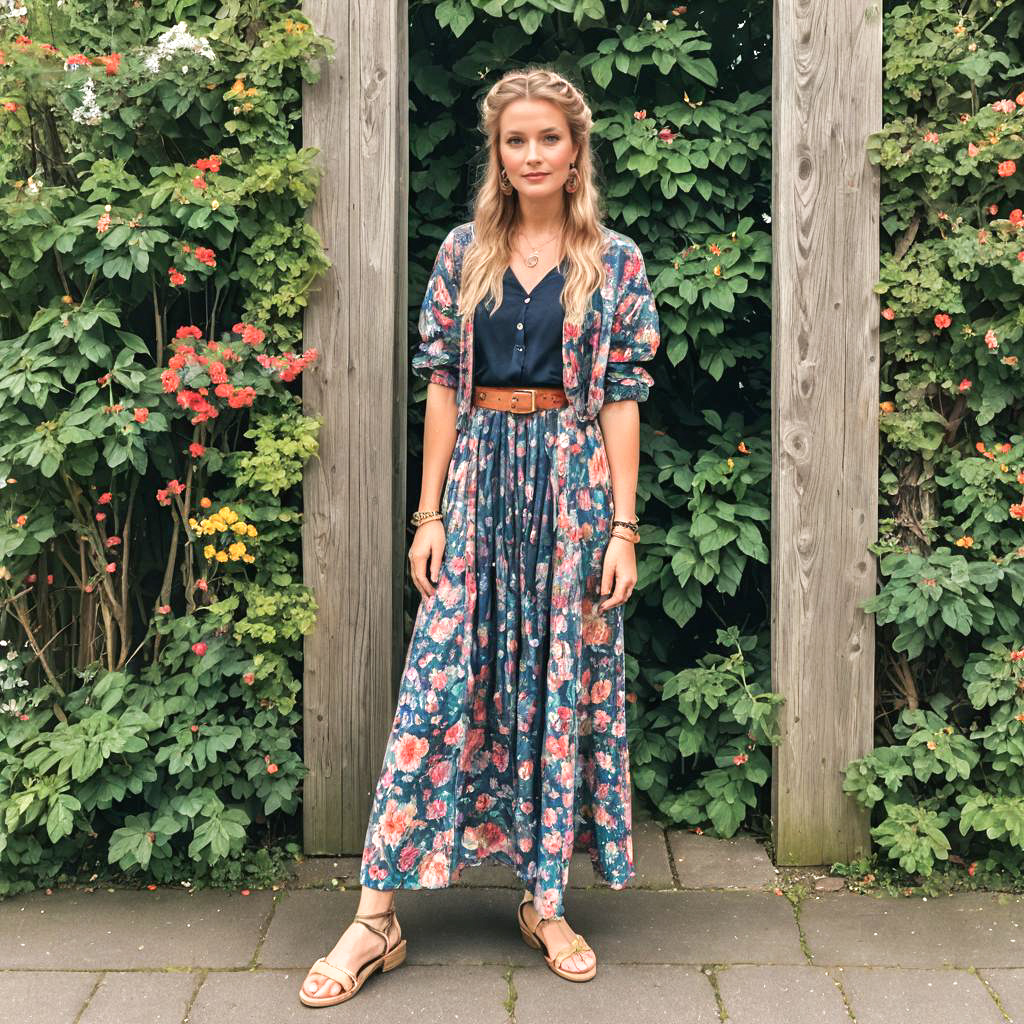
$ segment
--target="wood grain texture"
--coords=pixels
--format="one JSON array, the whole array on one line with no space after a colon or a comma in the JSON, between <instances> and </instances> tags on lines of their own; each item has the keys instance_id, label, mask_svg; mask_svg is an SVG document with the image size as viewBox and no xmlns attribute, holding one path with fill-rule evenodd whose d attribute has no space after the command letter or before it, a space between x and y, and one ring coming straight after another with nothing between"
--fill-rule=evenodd
<instances>
[{"instance_id":1,"label":"wood grain texture","mask_svg":"<svg viewBox=\"0 0 1024 1024\"><path fill-rule=\"evenodd\" d=\"M319 282L304 319L305 344L320 349L320 360L302 376L305 413L323 416L319 458L310 463L304 476L303 575L319 603L318 624L304 644L304 759L309 770L303 792L304 849L311 854L361 854L372 796L393 717L402 657L402 585L405 569L405 456L407 324L408 88L407 0L307 0L303 9L318 30L335 40L336 58L324 63L322 79L303 90L303 145L319 148L323 179L310 221L322 235L333 266Z\"/></svg>"},{"instance_id":2,"label":"wood grain texture","mask_svg":"<svg viewBox=\"0 0 1024 1024\"><path fill-rule=\"evenodd\" d=\"M772 810L777 865L815 865L852 859L869 851L868 815L841 788L846 764L870 751L873 743L874 622L858 605L876 592L876 559L866 546L877 538L878 448L879 304L873 289L879 270L879 177L865 156L866 137L881 127L881 4L876 0L775 0L773 29L772 540L771 661L773 689L787 697L781 712L783 744L774 751Z\"/></svg>"}]
</instances>

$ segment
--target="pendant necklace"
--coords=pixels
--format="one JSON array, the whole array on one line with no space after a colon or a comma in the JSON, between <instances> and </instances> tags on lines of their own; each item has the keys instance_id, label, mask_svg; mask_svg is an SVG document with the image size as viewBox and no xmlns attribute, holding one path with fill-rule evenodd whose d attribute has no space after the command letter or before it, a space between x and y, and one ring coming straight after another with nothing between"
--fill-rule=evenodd
<instances>
[{"instance_id":1,"label":"pendant necklace","mask_svg":"<svg viewBox=\"0 0 1024 1024\"><path fill-rule=\"evenodd\" d=\"M532 245L524 232L520 228L520 233L525 240L531 245L533 250L529 256L523 257L526 265L532 268L536 266L539 261L540 255L540 247ZM557 232L540 245L542 246L546 245L555 238L559 236L560 232Z\"/></svg>"}]
</instances>

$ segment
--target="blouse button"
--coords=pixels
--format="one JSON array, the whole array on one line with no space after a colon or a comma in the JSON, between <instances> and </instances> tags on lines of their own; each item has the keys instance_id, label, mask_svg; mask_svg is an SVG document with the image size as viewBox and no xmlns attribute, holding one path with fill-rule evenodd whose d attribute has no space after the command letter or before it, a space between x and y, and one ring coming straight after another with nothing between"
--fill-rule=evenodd
<instances>
[{"instance_id":1,"label":"blouse button","mask_svg":"<svg viewBox=\"0 0 1024 1024\"><path fill-rule=\"evenodd\" d=\"M517 329L522 330L523 328L523 324L524 323L520 322L516 324L517 328Z\"/></svg>"},{"instance_id":2,"label":"blouse button","mask_svg":"<svg viewBox=\"0 0 1024 1024\"><path fill-rule=\"evenodd\" d=\"M524 300L525 303L529 303L530 301L530 297L526 297Z\"/></svg>"}]
</instances>

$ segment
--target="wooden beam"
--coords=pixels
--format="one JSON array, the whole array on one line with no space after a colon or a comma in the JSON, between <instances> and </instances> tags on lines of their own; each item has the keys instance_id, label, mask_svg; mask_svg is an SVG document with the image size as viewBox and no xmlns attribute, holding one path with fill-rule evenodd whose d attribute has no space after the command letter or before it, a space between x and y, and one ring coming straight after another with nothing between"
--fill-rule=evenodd
<instances>
[{"instance_id":1,"label":"wooden beam","mask_svg":"<svg viewBox=\"0 0 1024 1024\"><path fill-rule=\"evenodd\" d=\"M408 130L408 17L406 0L307 0L303 8L317 29L335 41L336 57L324 65L321 82L304 87L302 144L318 148L324 174L311 221L323 238L333 266L319 285L305 316L305 343L321 350L315 370L302 375L306 414L323 416L319 459L311 461L304 478L303 573L319 604L317 628L305 640L303 705L306 776L303 800L304 847L307 853L361 855L372 795L393 717L403 654L402 582L405 570L405 449L408 336L407 282Z\"/></svg>"},{"instance_id":2,"label":"wooden beam","mask_svg":"<svg viewBox=\"0 0 1024 1024\"><path fill-rule=\"evenodd\" d=\"M876 592L876 559L866 546L877 538L878 450L879 303L873 287L879 276L879 175L864 155L867 136L882 127L881 3L876 0L775 0L773 34L772 536L771 663L773 689L787 697L781 712L783 744L774 751L772 810L777 864L808 865L850 860L869 852L868 815L841 789L846 763L869 752L873 746L874 622L858 605Z\"/></svg>"}]
</instances>

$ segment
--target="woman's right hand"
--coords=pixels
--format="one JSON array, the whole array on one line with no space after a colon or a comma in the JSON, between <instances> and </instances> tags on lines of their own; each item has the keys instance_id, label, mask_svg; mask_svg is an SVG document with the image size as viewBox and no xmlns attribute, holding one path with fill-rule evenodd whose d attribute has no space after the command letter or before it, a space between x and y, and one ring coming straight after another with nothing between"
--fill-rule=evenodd
<instances>
[{"instance_id":1,"label":"woman's right hand","mask_svg":"<svg viewBox=\"0 0 1024 1024\"><path fill-rule=\"evenodd\" d=\"M418 525L408 554L413 582L423 597L428 597L432 595L438 580L446 541L446 535L442 519L434 519ZM429 578L427 574L428 562L430 569Z\"/></svg>"}]
</instances>

